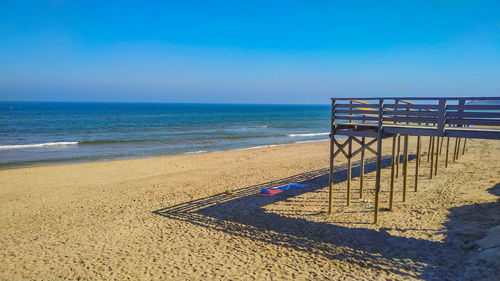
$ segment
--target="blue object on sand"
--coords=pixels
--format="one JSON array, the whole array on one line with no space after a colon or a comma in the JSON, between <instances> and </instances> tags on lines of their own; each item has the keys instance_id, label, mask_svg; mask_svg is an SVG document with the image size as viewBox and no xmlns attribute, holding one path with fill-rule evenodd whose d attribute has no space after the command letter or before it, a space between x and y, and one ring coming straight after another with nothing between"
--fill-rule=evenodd
<instances>
[{"instance_id":1,"label":"blue object on sand","mask_svg":"<svg viewBox=\"0 0 500 281\"><path fill-rule=\"evenodd\" d=\"M283 190L281 191L289 190L300 187L303 187L308 186L306 184L294 183L286 185L279 187L278 187L274 189Z\"/></svg>"},{"instance_id":2,"label":"blue object on sand","mask_svg":"<svg viewBox=\"0 0 500 281\"><path fill-rule=\"evenodd\" d=\"M281 191L289 190L300 187L304 187L308 185L305 184L294 183L290 184L275 188L271 189L266 188L262 188L261 191L260 195L271 196L283 192Z\"/></svg>"}]
</instances>

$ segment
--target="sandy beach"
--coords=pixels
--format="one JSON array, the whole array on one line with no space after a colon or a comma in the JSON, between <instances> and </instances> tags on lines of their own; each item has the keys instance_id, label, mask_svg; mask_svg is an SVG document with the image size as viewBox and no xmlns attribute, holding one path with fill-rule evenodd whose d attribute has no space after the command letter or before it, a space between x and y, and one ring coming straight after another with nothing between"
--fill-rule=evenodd
<instances>
[{"instance_id":1,"label":"sandy beach","mask_svg":"<svg viewBox=\"0 0 500 281\"><path fill-rule=\"evenodd\" d=\"M351 206L346 206L346 162L337 162L333 215L327 215L328 193L328 159L329 143L325 142L181 156L19 168L0 171L0 280L139 280L416 280L500 280L498 229L500 222L500 142L481 140L468 140L466 154L445 168L443 150L437 177L429 179L429 164L423 156L418 193L414 191L415 160L410 161L408 199L402 203L402 177L397 178L395 211L381 211L379 225L373 225L374 158L368 154L365 197L359 199L359 172L355 163ZM294 182L306 183L307 187L294 189L272 197L256 196L262 187L275 187ZM389 160L383 160L382 183L382 207L387 207L390 175ZM389 157L391 140L385 140L383 153ZM410 154L415 154L415 138L411 137ZM226 189L233 190L233 195L223 194ZM423 151L427 151L427 142L423 141Z\"/></svg>"}]
</instances>

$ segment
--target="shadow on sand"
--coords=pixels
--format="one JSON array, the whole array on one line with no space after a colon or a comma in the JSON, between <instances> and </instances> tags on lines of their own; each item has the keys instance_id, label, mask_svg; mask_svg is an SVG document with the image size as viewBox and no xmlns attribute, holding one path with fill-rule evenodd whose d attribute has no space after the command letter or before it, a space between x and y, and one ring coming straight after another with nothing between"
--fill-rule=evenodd
<instances>
[{"instance_id":1,"label":"shadow on sand","mask_svg":"<svg viewBox=\"0 0 500 281\"><path fill-rule=\"evenodd\" d=\"M266 212L264 206L280 201L284 201L305 193L318 192L328 186L328 168L295 175L279 180L233 190L233 196L221 194L199 199L154 211L153 213L172 219L180 220L233 235L323 256L329 259L341 260L367 268L392 272L401 276L421 278L427 280L467 280L459 259L466 254L463 248L464 241L480 238L485 228L498 224L498 220L485 220L484 212L499 212L500 203L479 204L452 208L449 221L445 223L446 231L446 239L442 242L435 242L427 240L401 237L392 235L383 229L377 230L359 227L355 228L287 216L279 213ZM294 182L305 183L308 187L295 189L272 197L256 196L261 188L271 188ZM336 183L346 180L346 164L337 168L335 175ZM365 173L375 171L375 158L370 158L365 166ZM359 161L353 169L353 177L358 177L360 173ZM382 160L382 167L390 167L390 156ZM463 229L483 229L482 233L467 233ZM499 184L492 188L498 195ZM411 155L410 159L414 159L416 155ZM477 228L477 224L481 224L481 228ZM325 202L320 203L326 207Z\"/></svg>"}]
</instances>

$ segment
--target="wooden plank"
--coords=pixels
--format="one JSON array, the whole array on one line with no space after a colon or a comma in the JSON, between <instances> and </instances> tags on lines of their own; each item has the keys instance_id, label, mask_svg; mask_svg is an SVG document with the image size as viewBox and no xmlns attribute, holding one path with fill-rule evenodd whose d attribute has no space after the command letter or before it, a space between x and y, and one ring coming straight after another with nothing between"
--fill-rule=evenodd
<instances>
[{"instance_id":1,"label":"wooden plank","mask_svg":"<svg viewBox=\"0 0 500 281\"><path fill-rule=\"evenodd\" d=\"M377 109L378 108L378 104L343 104L337 104L335 105L336 109L343 108L373 108Z\"/></svg>"},{"instance_id":2,"label":"wooden plank","mask_svg":"<svg viewBox=\"0 0 500 281\"><path fill-rule=\"evenodd\" d=\"M404 117L400 116L402 117L384 117L384 121L400 122L409 123L413 123L415 124L422 123L437 124L438 122L438 118L434 118L414 117Z\"/></svg>"},{"instance_id":3,"label":"wooden plank","mask_svg":"<svg viewBox=\"0 0 500 281\"><path fill-rule=\"evenodd\" d=\"M448 111L446 113L446 117L448 118L453 117L451 118L456 118L460 117L465 118L485 118L500 119L500 112L487 112L483 111L471 112L462 112L464 113Z\"/></svg>"},{"instance_id":4,"label":"wooden plank","mask_svg":"<svg viewBox=\"0 0 500 281\"><path fill-rule=\"evenodd\" d=\"M412 126L403 126L389 125L385 125L383 131L384 129L384 133L391 134L400 134L416 136L420 135L421 136L437 136L437 128L418 126L420 127Z\"/></svg>"},{"instance_id":5,"label":"wooden plank","mask_svg":"<svg viewBox=\"0 0 500 281\"><path fill-rule=\"evenodd\" d=\"M335 117L335 119L346 120L359 120L372 121L376 121L379 119L376 117L367 116L365 117L361 116L343 115L338 115L338 113Z\"/></svg>"},{"instance_id":6,"label":"wooden plank","mask_svg":"<svg viewBox=\"0 0 500 281\"><path fill-rule=\"evenodd\" d=\"M417 111L400 110L396 110L392 111L389 111L384 114L390 117L396 117L400 115L411 117L436 117L436 119L439 115L439 112L437 111Z\"/></svg>"},{"instance_id":7,"label":"wooden plank","mask_svg":"<svg viewBox=\"0 0 500 281\"><path fill-rule=\"evenodd\" d=\"M414 109L431 110L435 110L439 109L439 105L435 104L437 105L431 104L433 105L425 104L386 104L385 106L386 108L397 109L401 108L406 109Z\"/></svg>"},{"instance_id":8,"label":"wooden plank","mask_svg":"<svg viewBox=\"0 0 500 281\"><path fill-rule=\"evenodd\" d=\"M372 110L362 110L358 109L354 110L346 109L338 109L334 112L336 112L336 114L348 114L363 115L378 116L377 112Z\"/></svg>"},{"instance_id":9,"label":"wooden plank","mask_svg":"<svg viewBox=\"0 0 500 281\"><path fill-rule=\"evenodd\" d=\"M450 137L459 137L475 139L491 139L500 140L500 130L490 130L486 129L482 130L476 129L477 130L465 128L450 128L445 130L445 136Z\"/></svg>"},{"instance_id":10,"label":"wooden plank","mask_svg":"<svg viewBox=\"0 0 500 281\"><path fill-rule=\"evenodd\" d=\"M377 134L377 132L369 131L362 131L344 130L337 130L336 133L336 135L346 136L365 137L376 138Z\"/></svg>"},{"instance_id":11,"label":"wooden plank","mask_svg":"<svg viewBox=\"0 0 500 281\"><path fill-rule=\"evenodd\" d=\"M466 125L475 125L494 126L500 126L500 120L482 119L446 119L446 123L449 124L454 124L463 126Z\"/></svg>"},{"instance_id":12,"label":"wooden plank","mask_svg":"<svg viewBox=\"0 0 500 281\"><path fill-rule=\"evenodd\" d=\"M448 105L447 109L450 110L490 110L488 111L500 110L500 105L470 105L464 104L466 105Z\"/></svg>"}]
</instances>

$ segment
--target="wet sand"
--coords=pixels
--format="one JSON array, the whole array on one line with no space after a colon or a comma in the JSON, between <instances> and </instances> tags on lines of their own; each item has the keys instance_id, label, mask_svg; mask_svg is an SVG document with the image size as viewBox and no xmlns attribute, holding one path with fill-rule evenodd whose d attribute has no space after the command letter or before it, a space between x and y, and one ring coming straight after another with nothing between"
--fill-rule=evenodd
<instances>
[{"instance_id":1,"label":"wet sand","mask_svg":"<svg viewBox=\"0 0 500 281\"><path fill-rule=\"evenodd\" d=\"M415 138L411 138L407 202L402 202L402 177L397 178L394 211L381 211L379 225L372 224L375 174L372 154L367 156L364 197L359 199L359 167L355 164L351 206L346 206L346 167L344 157L338 157L335 176L334 213L327 216L329 146L327 142L181 156L21 168L0 171L0 280L135 279L210 280L214 279L257 280L281 279L319 280L499 280L499 246L494 227L500 225L500 141L468 140L466 154L444 168L445 148L441 154L438 175L430 181L427 157L423 156L418 193L414 191L415 154ZM278 186L298 181L309 185L271 197L256 196L261 188ZM382 175L382 207L388 207L390 160L385 156ZM384 140L384 154L389 157L391 140ZM233 190L233 195L224 195L226 189ZM427 151L427 138L423 143L423 151Z\"/></svg>"}]
</instances>

